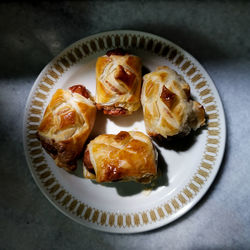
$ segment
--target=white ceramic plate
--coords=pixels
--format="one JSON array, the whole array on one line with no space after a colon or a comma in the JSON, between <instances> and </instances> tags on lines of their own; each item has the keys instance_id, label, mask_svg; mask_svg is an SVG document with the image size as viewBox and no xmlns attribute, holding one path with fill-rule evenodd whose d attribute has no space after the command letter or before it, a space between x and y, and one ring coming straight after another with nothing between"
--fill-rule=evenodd
<instances>
[{"instance_id":1,"label":"white ceramic plate","mask_svg":"<svg viewBox=\"0 0 250 250\"><path fill-rule=\"evenodd\" d=\"M224 112L219 95L211 79L199 62L181 48L166 39L147 33L135 31L125 30L101 33L82 39L71 45L55 58L45 67L36 80L27 101L24 120L24 147L27 161L34 179L45 196L50 200L53 205L70 218L88 227L104 231L119 233L133 233L154 229L171 222L190 210L202 197L213 181L219 168L224 152L226 135ZM95 95L95 64L97 57L103 55L106 51L117 47L121 47L141 57L144 67L151 71L160 65L168 65L182 75L191 87L191 93L194 98L204 105L208 119L208 125L192 136L188 136L182 143L171 147L161 147L157 145L160 157L159 166L162 170L163 174L152 187L134 183L95 184L89 180L82 178L82 169L80 161L76 173L70 174L57 167L49 156L45 153L35 135L39 123L46 107L53 93L59 88L65 89L74 84L83 84ZM129 117L111 118L98 113L94 129L91 136L95 136L102 133L116 133L122 130L137 130L145 132L142 109Z\"/></svg>"}]
</instances>

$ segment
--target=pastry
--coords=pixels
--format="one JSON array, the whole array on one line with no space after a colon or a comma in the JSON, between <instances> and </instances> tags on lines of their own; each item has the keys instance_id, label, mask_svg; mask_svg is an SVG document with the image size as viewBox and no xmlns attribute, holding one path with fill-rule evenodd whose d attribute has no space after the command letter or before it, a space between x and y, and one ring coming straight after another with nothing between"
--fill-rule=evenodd
<instances>
[{"instance_id":1,"label":"pastry","mask_svg":"<svg viewBox=\"0 0 250 250\"><path fill-rule=\"evenodd\" d=\"M186 135L193 129L194 131L205 124L205 112L203 106L190 98L190 87L181 76L167 66L157 67L156 71L146 74L143 78L143 84L141 96L141 101L143 108L144 118L147 134L153 137L162 137L166 138L178 135Z\"/></svg>"},{"instance_id":2,"label":"pastry","mask_svg":"<svg viewBox=\"0 0 250 250\"><path fill-rule=\"evenodd\" d=\"M37 136L43 147L51 156L55 161L56 165L70 171L76 169L76 160L80 157L84 144L88 137L93 127L96 114L96 107L93 98L88 90L83 85L74 85L67 90L59 89L56 91L46 109L42 120L38 129Z\"/></svg>"},{"instance_id":3,"label":"pastry","mask_svg":"<svg viewBox=\"0 0 250 250\"><path fill-rule=\"evenodd\" d=\"M96 68L96 105L98 110L103 110L103 113L115 116L124 115L130 114L135 111L140 107L141 76L141 61L139 57L125 53L122 49L116 49L114 50L108 51L106 55L102 56L97 59Z\"/></svg>"},{"instance_id":4,"label":"pastry","mask_svg":"<svg viewBox=\"0 0 250 250\"><path fill-rule=\"evenodd\" d=\"M129 132L121 131L117 135L107 134L100 135L98 136L88 144L84 154L84 178L93 179L100 183L104 182L125 181L136 181L142 183L150 183L157 175L157 166L156 162L157 158L157 154L149 137L142 133L133 131Z\"/></svg>"}]
</instances>

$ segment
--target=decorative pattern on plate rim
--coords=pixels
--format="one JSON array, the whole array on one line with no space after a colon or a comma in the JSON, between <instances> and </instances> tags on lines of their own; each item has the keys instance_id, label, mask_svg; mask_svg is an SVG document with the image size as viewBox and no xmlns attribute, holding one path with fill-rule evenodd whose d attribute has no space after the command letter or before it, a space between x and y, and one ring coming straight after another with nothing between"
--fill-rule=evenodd
<instances>
[{"instance_id":1,"label":"decorative pattern on plate rim","mask_svg":"<svg viewBox=\"0 0 250 250\"><path fill-rule=\"evenodd\" d=\"M218 109L213 93L209 87L204 76L197 68L197 66L186 57L174 46L168 44L167 40L153 38L145 33L131 34L125 31L120 34L109 34L105 33L101 36L90 39L86 38L79 42L72 45L70 50L60 56L56 62L47 70L32 97L27 119L26 124L26 130L27 146L32 162L32 166L35 170L37 176L54 201L73 215L79 217L83 220L105 227L124 228L132 228L154 223L161 220L175 213L189 203L199 192L199 191L206 182L212 170L218 154L219 147L221 136L221 127ZM202 104L205 108L208 117L207 121L207 130L206 147L201 162L192 178L174 198L152 209L131 214L117 213L112 213L94 208L78 200L65 190L55 177L46 162L40 143L36 138L36 132L42 116L45 103L52 86L54 86L59 78L74 64L78 61L99 51L111 49L117 47L122 47L126 49L134 48L144 50L166 58L180 69L183 74L188 78L193 86L199 94Z\"/></svg>"}]
</instances>

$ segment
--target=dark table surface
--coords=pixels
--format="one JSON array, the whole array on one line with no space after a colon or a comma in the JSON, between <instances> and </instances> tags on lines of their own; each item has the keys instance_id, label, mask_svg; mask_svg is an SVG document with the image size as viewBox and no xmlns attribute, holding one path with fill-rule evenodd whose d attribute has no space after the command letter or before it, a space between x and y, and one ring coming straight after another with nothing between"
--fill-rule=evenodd
<instances>
[{"instance_id":1,"label":"dark table surface","mask_svg":"<svg viewBox=\"0 0 250 250\"><path fill-rule=\"evenodd\" d=\"M8 3L0 3L0 69L0 109L0 158L0 249L179 249L250 248L250 172L249 168L250 156L250 112L250 2L244 1L100 1L44 2L34 3L12 1ZM34 182L25 160L22 142L22 123L25 104L30 90L37 76L45 65L64 48L79 39L95 33L116 29L129 29L145 31L159 35L172 41L191 53L206 69L214 81L219 92L225 109L228 135L225 156L218 175L210 190L192 210L175 222L154 231L131 235L119 235L95 231L80 225L69 219L54 208L42 194Z\"/></svg>"}]
</instances>

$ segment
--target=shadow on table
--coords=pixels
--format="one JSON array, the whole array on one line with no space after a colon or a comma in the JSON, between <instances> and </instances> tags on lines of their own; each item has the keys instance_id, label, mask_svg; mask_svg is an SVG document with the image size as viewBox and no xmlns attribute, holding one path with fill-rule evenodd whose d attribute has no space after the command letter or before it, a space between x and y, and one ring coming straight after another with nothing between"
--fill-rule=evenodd
<instances>
[{"instance_id":1,"label":"shadow on table","mask_svg":"<svg viewBox=\"0 0 250 250\"><path fill-rule=\"evenodd\" d=\"M146 26L137 26L125 27L128 29L137 30L151 33L155 34L175 43L184 49L193 56L202 62L207 61L205 62L213 61L218 62L218 60L224 60L228 57L228 53L222 51L215 42L207 37L203 34L195 31L190 28L185 26L167 25L162 24L160 27L157 23L152 23L152 22Z\"/></svg>"}]
</instances>

